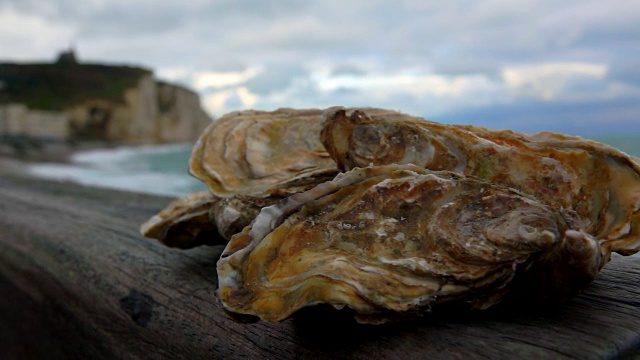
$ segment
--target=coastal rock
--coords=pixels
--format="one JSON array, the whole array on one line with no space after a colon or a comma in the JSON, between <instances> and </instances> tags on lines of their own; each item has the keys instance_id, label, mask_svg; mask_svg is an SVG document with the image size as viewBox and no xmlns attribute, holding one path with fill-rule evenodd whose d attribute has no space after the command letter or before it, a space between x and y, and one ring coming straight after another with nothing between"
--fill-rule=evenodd
<instances>
[{"instance_id":1,"label":"coastal rock","mask_svg":"<svg viewBox=\"0 0 640 360\"><path fill-rule=\"evenodd\" d=\"M125 103L117 103L98 98L87 100L66 110L75 137L95 139L132 144L163 143L173 143L195 141L212 120L201 108L199 98L197 94L185 88L167 83L156 81L152 75L144 75L139 80L137 85L126 90L123 95Z\"/></svg>"},{"instance_id":2,"label":"coastal rock","mask_svg":"<svg viewBox=\"0 0 640 360\"><path fill-rule=\"evenodd\" d=\"M136 67L78 63L74 61L64 61L52 64L26 64L0 63L0 98L4 100L0 106L0 137L67 142L96 141L130 144L148 144L186 142L195 141L212 119L203 111L197 93L180 86L157 81L150 70Z\"/></svg>"}]
</instances>

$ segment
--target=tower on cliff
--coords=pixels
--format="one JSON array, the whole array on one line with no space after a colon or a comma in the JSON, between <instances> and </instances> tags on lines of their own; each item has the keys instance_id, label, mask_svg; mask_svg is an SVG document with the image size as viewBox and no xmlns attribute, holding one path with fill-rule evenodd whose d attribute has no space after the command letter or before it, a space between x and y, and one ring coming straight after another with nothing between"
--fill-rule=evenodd
<instances>
[{"instance_id":1,"label":"tower on cliff","mask_svg":"<svg viewBox=\"0 0 640 360\"><path fill-rule=\"evenodd\" d=\"M70 47L68 50L60 52L57 59L56 64L78 64L77 57L76 59L75 51L73 47Z\"/></svg>"}]
</instances>

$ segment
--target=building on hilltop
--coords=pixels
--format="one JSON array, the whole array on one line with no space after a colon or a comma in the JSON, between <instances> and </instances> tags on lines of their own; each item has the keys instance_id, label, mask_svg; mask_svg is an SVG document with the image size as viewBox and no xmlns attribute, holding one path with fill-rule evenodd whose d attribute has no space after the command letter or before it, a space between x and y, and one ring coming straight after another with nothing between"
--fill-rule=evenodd
<instances>
[{"instance_id":1,"label":"building on hilltop","mask_svg":"<svg viewBox=\"0 0 640 360\"><path fill-rule=\"evenodd\" d=\"M72 46L69 50L59 53L56 63L57 64L78 64L78 62L75 53L75 51Z\"/></svg>"}]
</instances>

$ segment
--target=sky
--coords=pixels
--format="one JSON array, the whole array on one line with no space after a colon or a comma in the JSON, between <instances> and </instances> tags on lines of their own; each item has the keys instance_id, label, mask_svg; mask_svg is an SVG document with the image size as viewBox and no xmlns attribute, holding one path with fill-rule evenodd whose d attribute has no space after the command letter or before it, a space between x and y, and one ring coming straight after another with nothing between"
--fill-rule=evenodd
<instances>
[{"instance_id":1,"label":"sky","mask_svg":"<svg viewBox=\"0 0 640 360\"><path fill-rule=\"evenodd\" d=\"M81 62L135 65L152 69L158 78L190 87L200 94L203 107L214 117L239 109L271 110L281 107L373 106L392 109L446 123L460 123L530 132L549 130L582 135L640 133L640 0L578 0L549 1L479 0L475 1L379 0L299 0L161 0L0 0L0 61L32 62L53 61L57 53L72 46Z\"/></svg>"}]
</instances>

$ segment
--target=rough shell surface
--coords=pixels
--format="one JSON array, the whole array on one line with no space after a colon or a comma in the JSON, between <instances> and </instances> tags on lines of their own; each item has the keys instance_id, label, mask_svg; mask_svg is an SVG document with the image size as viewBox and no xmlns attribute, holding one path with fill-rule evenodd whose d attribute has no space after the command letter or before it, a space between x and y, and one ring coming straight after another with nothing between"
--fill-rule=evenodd
<instances>
[{"instance_id":1,"label":"rough shell surface","mask_svg":"<svg viewBox=\"0 0 640 360\"><path fill-rule=\"evenodd\" d=\"M326 181L329 181L334 177L323 174L298 179L282 185L275 189L271 190L269 195L265 196L258 196L238 195L228 198L223 198L211 208L210 217L215 223L219 233L228 241L234 235L240 232L256 218L262 208L276 204L285 197L311 189L317 185Z\"/></svg>"},{"instance_id":2,"label":"rough shell surface","mask_svg":"<svg viewBox=\"0 0 640 360\"><path fill-rule=\"evenodd\" d=\"M263 209L253 224L231 239L217 264L219 280L218 296L225 308L233 312L254 315L269 321L280 321L304 306L323 303L339 308L346 306L354 310L360 322L376 322L426 311L433 305L452 303L482 309L500 302L507 293L543 288L543 294L555 299L569 296L592 280L608 257L593 237L580 230L575 223L536 200L513 190L449 172L434 172L410 165L391 165L354 169L308 191L286 198L276 205Z\"/></svg>"},{"instance_id":3,"label":"rough shell surface","mask_svg":"<svg viewBox=\"0 0 640 360\"><path fill-rule=\"evenodd\" d=\"M557 211L563 210L566 216L575 216L580 223L580 228L602 241L602 245L625 256L640 251L640 166L637 160L610 146L581 138L546 132L530 135L509 131L496 131L478 127L441 124L409 116L370 117L365 111L348 111L342 108L332 108L325 111L322 141L342 171L358 167L389 164L412 164L432 170L447 170L466 175L473 175L492 183L511 187L534 196Z\"/></svg>"},{"instance_id":4,"label":"rough shell surface","mask_svg":"<svg viewBox=\"0 0 640 360\"><path fill-rule=\"evenodd\" d=\"M162 243L170 247L189 248L205 244L225 243L218 233L215 224L209 219L209 210L220 200L207 191L195 192L186 196L175 200L160 212L141 225L140 231L143 236L156 239Z\"/></svg>"},{"instance_id":5,"label":"rough shell surface","mask_svg":"<svg viewBox=\"0 0 640 360\"><path fill-rule=\"evenodd\" d=\"M251 223L263 207L273 205L286 196L308 190L320 183L331 180L333 176L318 175L299 179L284 184L273 190L266 196L258 196L238 195L228 198L218 198L207 191L195 192L172 202L159 213L151 218L141 226L140 231L143 236L156 239L168 246L184 248L194 247L199 245L224 243L220 236L227 240Z\"/></svg>"},{"instance_id":6,"label":"rough shell surface","mask_svg":"<svg viewBox=\"0 0 640 360\"><path fill-rule=\"evenodd\" d=\"M334 162L329 156L319 138L321 124L321 110L304 110L280 109L272 112L248 111L230 113L216 120L203 133L194 147L189 164L190 173L205 183L213 194L220 197L230 197L237 194L256 196L268 196L271 190L285 183L310 176L325 174L335 174L337 170Z\"/></svg>"},{"instance_id":7,"label":"rough shell surface","mask_svg":"<svg viewBox=\"0 0 640 360\"><path fill-rule=\"evenodd\" d=\"M215 223L219 233L226 239L230 240L232 236L240 232L255 219L263 207L272 206L282 199L281 197L256 197L237 195L230 198L223 198L210 209L210 217Z\"/></svg>"},{"instance_id":8,"label":"rough shell surface","mask_svg":"<svg viewBox=\"0 0 640 360\"><path fill-rule=\"evenodd\" d=\"M227 114L210 125L201 136L194 147L189 164L190 173L205 183L216 196L229 197L237 194L255 196L268 196L276 191L282 195L298 192L289 183L320 176L335 176L338 171L334 160L330 157L320 139L323 111L318 109L279 109L271 112L249 110ZM373 108L364 109L373 117L398 116L397 112Z\"/></svg>"}]
</instances>

